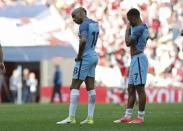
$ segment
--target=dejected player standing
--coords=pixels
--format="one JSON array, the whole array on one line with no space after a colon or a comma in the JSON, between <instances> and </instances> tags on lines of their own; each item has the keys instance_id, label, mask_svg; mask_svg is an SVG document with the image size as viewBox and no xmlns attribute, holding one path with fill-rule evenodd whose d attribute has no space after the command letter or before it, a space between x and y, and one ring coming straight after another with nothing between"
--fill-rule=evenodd
<instances>
[{"instance_id":1,"label":"dejected player standing","mask_svg":"<svg viewBox=\"0 0 183 131\"><path fill-rule=\"evenodd\" d=\"M86 119L83 121L79 123L82 124L94 124L93 117L95 107L96 97L96 92L94 88L95 74L95 69L98 62L98 56L96 52L95 51L95 45L96 45L99 33L99 27L97 22L88 18L87 13L85 9L81 7L79 7L72 12L72 16L73 20L75 23L80 25L79 30L79 51L77 56L75 59L75 66L73 72L73 77L71 86L70 101L69 112L69 116L65 119L56 123L57 124L74 124L76 123L75 116L76 111L80 94L79 89L83 81L85 82L88 93L88 115Z\"/></svg>"},{"instance_id":2,"label":"dejected player standing","mask_svg":"<svg viewBox=\"0 0 183 131\"><path fill-rule=\"evenodd\" d=\"M127 26L125 37L126 47L130 47L131 59L129 74L128 89L128 99L127 108L124 117L114 121L116 123L124 122L125 123L134 123L139 124L144 122L145 109L146 99L145 86L148 68L148 62L147 58L143 52L149 37L149 33L146 24L143 24L141 19L140 17L140 13L137 9L133 8L128 11L127 16L129 23ZM138 116L135 120L131 118L135 101L136 101L136 92L137 92L139 99L139 107Z\"/></svg>"}]
</instances>

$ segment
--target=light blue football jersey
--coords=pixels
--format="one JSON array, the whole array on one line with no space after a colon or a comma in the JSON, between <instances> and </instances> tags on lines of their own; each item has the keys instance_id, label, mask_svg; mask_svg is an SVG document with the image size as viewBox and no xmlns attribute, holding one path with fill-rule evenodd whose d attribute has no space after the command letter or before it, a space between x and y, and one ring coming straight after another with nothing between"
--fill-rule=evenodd
<instances>
[{"instance_id":1,"label":"light blue football jersey","mask_svg":"<svg viewBox=\"0 0 183 131\"><path fill-rule=\"evenodd\" d=\"M86 39L86 43L84 51L82 56L82 60L80 61L76 61L75 64L73 72L73 79L77 79L84 80L89 76L90 77L95 77L95 72L96 66L98 62L98 55L95 51L95 48L97 41L99 33L99 28L98 23L92 20L87 18L82 23L79 28L79 37L85 37Z\"/></svg>"},{"instance_id":2,"label":"light blue football jersey","mask_svg":"<svg viewBox=\"0 0 183 131\"><path fill-rule=\"evenodd\" d=\"M81 36L86 38L86 45L83 53L83 57L85 56L92 55L96 55L95 48L99 34L99 26L97 22L88 18L87 19L86 18L80 26L79 29L79 37L81 37Z\"/></svg>"},{"instance_id":3,"label":"light blue football jersey","mask_svg":"<svg viewBox=\"0 0 183 131\"><path fill-rule=\"evenodd\" d=\"M145 24L141 24L137 26L131 28L131 37L135 42L135 47L140 51L142 51L142 53L135 55L131 57L131 61L130 65L129 74L128 84L135 85L139 85L144 84L146 83L148 68L148 60L146 56L143 52L145 47L147 43L148 37L149 39L149 34L147 26Z\"/></svg>"},{"instance_id":4,"label":"light blue football jersey","mask_svg":"<svg viewBox=\"0 0 183 131\"><path fill-rule=\"evenodd\" d=\"M137 26L131 28L131 36L132 38L135 42L135 46L138 50L143 51L144 51L144 49L146 45L147 41L149 38L149 32L147 27L146 24L141 24Z\"/></svg>"}]
</instances>

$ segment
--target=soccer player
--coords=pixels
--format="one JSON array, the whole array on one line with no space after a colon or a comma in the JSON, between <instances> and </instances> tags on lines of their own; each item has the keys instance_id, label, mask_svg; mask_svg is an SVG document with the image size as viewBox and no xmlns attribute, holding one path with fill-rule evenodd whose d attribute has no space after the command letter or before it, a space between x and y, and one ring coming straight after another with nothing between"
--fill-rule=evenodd
<instances>
[{"instance_id":1,"label":"soccer player","mask_svg":"<svg viewBox=\"0 0 183 131\"><path fill-rule=\"evenodd\" d=\"M3 59L3 53L2 48L0 43L0 73L2 73L2 74L6 72L6 71Z\"/></svg>"},{"instance_id":2,"label":"soccer player","mask_svg":"<svg viewBox=\"0 0 183 131\"><path fill-rule=\"evenodd\" d=\"M69 116L64 120L58 122L55 124L74 124L76 123L75 116L76 111L80 94L79 89L83 81L85 82L87 91L88 91L88 115L84 121L80 122L80 124L93 124L94 122L93 118L95 106L96 98L96 92L94 88L95 74L95 69L98 62L98 56L96 52L95 51L95 46L98 38L99 32L99 27L97 22L87 17L87 12L84 8L80 7L79 7L72 12L72 16L73 20L75 23L80 25L79 30L79 51L77 56L75 59L75 66L73 72L73 77L71 86L70 101L69 112Z\"/></svg>"},{"instance_id":3,"label":"soccer player","mask_svg":"<svg viewBox=\"0 0 183 131\"><path fill-rule=\"evenodd\" d=\"M147 58L143 52L149 37L149 33L146 24L143 24L141 19L140 17L140 13L137 9L133 8L127 12L127 18L129 22L129 23L126 30L125 37L126 47L130 47L131 59L130 67L129 71L128 90L128 99L127 108L124 117L114 121L116 123L124 122L125 123L134 123L139 124L144 122L145 108L146 101L145 86L147 74L148 66L148 62ZM135 120L131 118L135 101L136 101L136 92L137 92L139 99L139 107L138 116Z\"/></svg>"}]
</instances>

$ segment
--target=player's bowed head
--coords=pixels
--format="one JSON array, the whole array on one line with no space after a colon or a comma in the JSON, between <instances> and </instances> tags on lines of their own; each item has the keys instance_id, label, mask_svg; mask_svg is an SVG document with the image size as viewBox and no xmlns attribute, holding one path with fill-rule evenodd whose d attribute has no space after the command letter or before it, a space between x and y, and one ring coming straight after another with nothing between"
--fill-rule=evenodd
<instances>
[{"instance_id":1,"label":"player's bowed head","mask_svg":"<svg viewBox=\"0 0 183 131\"><path fill-rule=\"evenodd\" d=\"M78 24L81 24L83 21L87 16L87 12L85 8L81 7L74 9L71 15L72 15L73 21Z\"/></svg>"}]
</instances>

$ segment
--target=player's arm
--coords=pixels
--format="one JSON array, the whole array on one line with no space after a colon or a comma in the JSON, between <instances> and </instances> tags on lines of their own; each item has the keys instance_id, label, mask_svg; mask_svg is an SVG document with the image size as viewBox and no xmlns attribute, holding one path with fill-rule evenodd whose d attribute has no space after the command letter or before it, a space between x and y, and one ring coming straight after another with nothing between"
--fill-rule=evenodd
<instances>
[{"instance_id":1,"label":"player's arm","mask_svg":"<svg viewBox=\"0 0 183 131\"><path fill-rule=\"evenodd\" d=\"M0 73L5 73L5 68L3 58L3 53L2 48L0 43Z\"/></svg>"},{"instance_id":2,"label":"player's arm","mask_svg":"<svg viewBox=\"0 0 183 131\"><path fill-rule=\"evenodd\" d=\"M136 44L138 40L138 38L139 38L141 34L144 29L143 27L139 27L138 29L138 27L134 30L133 31L131 34L131 27L129 23L127 26L127 27L125 35L125 38L126 46L129 47Z\"/></svg>"},{"instance_id":3,"label":"player's arm","mask_svg":"<svg viewBox=\"0 0 183 131\"><path fill-rule=\"evenodd\" d=\"M83 53L85 48L86 42L86 38L81 36L79 42L79 51L77 56L75 60L76 61L80 61L82 58Z\"/></svg>"},{"instance_id":4,"label":"player's arm","mask_svg":"<svg viewBox=\"0 0 183 131\"><path fill-rule=\"evenodd\" d=\"M134 44L134 41L131 37L131 28L130 24L128 24L126 30L125 34L125 38L126 46L129 47Z\"/></svg>"},{"instance_id":5,"label":"player's arm","mask_svg":"<svg viewBox=\"0 0 183 131\"><path fill-rule=\"evenodd\" d=\"M81 24L81 25L79 29L79 49L78 54L75 60L75 61L79 61L83 58L82 57L85 47L87 38L87 34L88 26L87 24Z\"/></svg>"}]
</instances>

